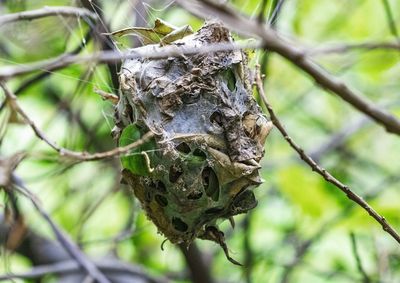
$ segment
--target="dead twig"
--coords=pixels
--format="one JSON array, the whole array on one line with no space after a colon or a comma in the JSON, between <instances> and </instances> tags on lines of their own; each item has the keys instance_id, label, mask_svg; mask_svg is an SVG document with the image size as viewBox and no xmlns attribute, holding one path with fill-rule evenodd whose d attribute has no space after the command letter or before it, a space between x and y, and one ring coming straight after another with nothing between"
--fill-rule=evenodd
<instances>
[{"instance_id":1,"label":"dead twig","mask_svg":"<svg viewBox=\"0 0 400 283\"><path fill-rule=\"evenodd\" d=\"M210 44L206 46L198 47L190 47L170 45L164 46L154 46L151 48L131 50L126 52L112 51L101 51L86 55L64 54L54 58L17 66L8 66L0 68L0 81L4 81L14 77L27 74L38 71L50 72L54 70L63 68L73 64L96 63L103 63L118 62L125 59L145 58L154 59L160 59L172 56L178 57L184 55L204 54L212 52L225 51L244 49L251 49L260 48L261 46L260 42L252 41L253 42L235 43L224 43Z\"/></svg>"},{"instance_id":2,"label":"dead twig","mask_svg":"<svg viewBox=\"0 0 400 283\"><path fill-rule=\"evenodd\" d=\"M13 182L13 186L17 188L19 192L26 196L32 203L36 209L40 214L46 221L50 226L56 237L58 241L64 248L68 253L89 275L100 283L111 283L106 277L96 266L93 262L89 260L86 256L72 241L57 225L51 218L49 214L44 210L34 196L30 192L26 187L21 179L14 174L12 176Z\"/></svg>"},{"instance_id":3,"label":"dead twig","mask_svg":"<svg viewBox=\"0 0 400 283\"><path fill-rule=\"evenodd\" d=\"M118 103L119 99L120 98L116 95L115 94L106 92L100 89L95 88L94 91L97 94L101 96L103 100L107 100L114 104L114 105Z\"/></svg>"},{"instance_id":4,"label":"dead twig","mask_svg":"<svg viewBox=\"0 0 400 283\"><path fill-rule=\"evenodd\" d=\"M367 51L379 49L384 49L389 50L400 51L400 42L362 42L360 43L353 43L339 44L330 46L326 46L314 48L310 48L304 49L304 53L311 56L318 55L331 54L344 53L355 50L367 50Z\"/></svg>"},{"instance_id":5,"label":"dead twig","mask_svg":"<svg viewBox=\"0 0 400 283\"><path fill-rule=\"evenodd\" d=\"M400 236L394 228L388 223L386 219L377 212L361 197L354 192L347 186L343 184L333 176L327 171L315 162L312 158L307 155L301 147L297 145L289 135L284 127L276 115L264 92L262 79L261 78L260 69L259 64L256 68L256 80L255 84L258 91L269 113L272 122L292 148L296 151L301 159L311 167L311 169L320 175L328 182L332 184L346 194L349 199L356 203L361 207L373 218L379 223L380 223L384 231L385 231L389 234L400 244Z\"/></svg>"},{"instance_id":6,"label":"dead twig","mask_svg":"<svg viewBox=\"0 0 400 283\"><path fill-rule=\"evenodd\" d=\"M88 17L97 20L97 15L84 8L80 8L67 6L47 6L36 10L26 11L0 16L0 27L7 23L24 20L32 20L45 17L52 16L77 17L82 17L80 18Z\"/></svg>"},{"instance_id":7,"label":"dead twig","mask_svg":"<svg viewBox=\"0 0 400 283\"><path fill-rule=\"evenodd\" d=\"M21 115L26 124L30 126L38 138L42 140L52 148L60 154L60 156L69 158L80 161L94 161L123 155L145 143L153 137L154 137L154 133L150 131L143 135L141 139L134 142L126 146L122 147L118 147L113 149L109 151L91 154L86 152L82 152L72 151L59 146L54 142L49 139L44 133L22 109L17 102L17 97L9 90L5 84L0 82L0 86L4 91L9 103L13 110Z\"/></svg>"},{"instance_id":8,"label":"dead twig","mask_svg":"<svg viewBox=\"0 0 400 283\"><path fill-rule=\"evenodd\" d=\"M350 233L350 237L352 248L353 254L355 258L357 266L357 268L361 275L363 279L363 283L371 283L371 279L368 276L366 272L363 267L359 253L355 234L352 232Z\"/></svg>"}]
</instances>

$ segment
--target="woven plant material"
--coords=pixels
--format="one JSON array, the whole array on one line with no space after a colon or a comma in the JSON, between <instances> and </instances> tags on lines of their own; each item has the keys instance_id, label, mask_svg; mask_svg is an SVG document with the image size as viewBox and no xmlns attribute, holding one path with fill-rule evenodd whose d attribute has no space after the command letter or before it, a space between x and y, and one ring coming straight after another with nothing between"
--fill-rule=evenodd
<instances>
[{"instance_id":1,"label":"woven plant material","mask_svg":"<svg viewBox=\"0 0 400 283\"><path fill-rule=\"evenodd\" d=\"M259 163L264 154L264 143L272 124L264 117L252 96L252 92L246 54L242 51L236 50L186 56L182 55L163 59L154 60L143 58L125 60L120 73L121 89L121 96L116 108L116 125L114 133L121 147L133 142L149 131L155 134L153 140L138 148L131 154L122 158L124 180L130 187L140 202L147 215L165 237L173 243L184 243L189 244L196 238L208 239L219 243L224 249L229 259L234 262L228 255L223 233L218 229L219 220L230 219L235 215L249 211L257 205L252 189L260 184ZM217 22L207 23L197 32L170 43L177 46L200 47L216 43L228 43L233 41L229 31ZM164 48L159 44L141 46L142 49L158 50Z\"/></svg>"}]
</instances>

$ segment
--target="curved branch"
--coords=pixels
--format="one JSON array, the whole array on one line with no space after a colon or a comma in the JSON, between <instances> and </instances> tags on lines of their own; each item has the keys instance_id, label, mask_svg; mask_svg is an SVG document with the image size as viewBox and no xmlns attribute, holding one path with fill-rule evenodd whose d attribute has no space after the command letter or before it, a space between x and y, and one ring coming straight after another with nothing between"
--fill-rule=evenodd
<instances>
[{"instance_id":1,"label":"curved branch","mask_svg":"<svg viewBox=\"0 0 400 283\"><path fill-rule=\"evenodd\" d=\"M0 82L0 86L4 91L10 105L16 113L19 113L22 117L25 123L29 125L32 129L38 138L42 140L52 148L59 153L61 157L66 157L81 161L94 161L102 159L109 158L122 155L127 153L131 150L138 147L146 142L152 138L155 134L150 131L144 134L142 138L130 144L123 147L118 147L113 149L109 151L91 154L84 152L78 152L63 148L59 146L54 142L49 139L43 132L23 110L17 102L17 97L8 89L4 83Z\"/></svg>"},{"instance_id":2,"label":"curved branch","mask_svg":"<svg viewBox=\"0 0 400 283\"><path fill-rule=\"evenodd\" d=\"M309 156L308 156L300 146L298 146L288 134L276 115L272 107L268 101L264 92L263 85L260 74L259 65L257 66L256 85L257 89L271 117L271 120L276 127L285 139L289 144L298 154L301 159L310 166L311 169L320 175L328 182L332 184L346 194L349 199L356 203L361 207L373 218L379 223L380 223L384 231L385 231L389 234L400 244L400 236L396 230L388 223L386 219L377 212L361 197L354 192L346 185L342 183L327 171L318 164Z\"/></svg>"},{"instance_id":3,"label":"curved branch","mask_svg":"<svg viewBox=\"0 0 400 283\"><path fill-rule=\"evenodd\" d=\"M66 6L48 6L43 8L35 10L21 12L0 16L0 27L8 23L17 21L26 20L32 20L45 17L52 16L76 17L88 17L97 20L97 14L93 13L86 9Z\"/></svg>"}]
</instances>

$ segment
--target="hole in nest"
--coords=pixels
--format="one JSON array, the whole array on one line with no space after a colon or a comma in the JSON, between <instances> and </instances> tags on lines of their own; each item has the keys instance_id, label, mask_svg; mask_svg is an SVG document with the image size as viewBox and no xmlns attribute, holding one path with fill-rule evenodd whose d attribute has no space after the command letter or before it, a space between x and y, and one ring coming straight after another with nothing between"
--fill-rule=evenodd
<instances>
[{"instance_id":1,"label":"hole in nest","mask_svg":"<svg viewBox=\"0 0 400 283\"><path fill-rule=\"evenodd\" d=\"M224 209L219 207L215 207L213 208L207 209L205 212L205 214L218 214L222 212L223 210Z\"/></svg>"},{"instance_id":2,"label":"hole in nest","mask_svg":"<svg viewBox=\"0 0 400 283\"><path fill-rule=\"evenodd\" d=\"M183 232L187 231L188 227L188 225L179 218L177 217L173 217L172 220L172 224L174 228L178 231Z\"/></svg>"},{"instance_id":3,"label":"hole in nest","mask_svg":"<svg viewBox=\"0 0 400 283\"><path fill-rule=\"evenodd\" d=\"M167 193L167 192L165 184L161 181L152 181L149 183L149 187L155 190L159 191L159 192L164 194Z\"/></svg>"},{"instance_id":4,"label":"hole in nest","mask_svg":"<svg viewBox=\"0 0 400 283\"><path fill-rule=\"evenodd\" d=\"M152 197L151 193L147 190L145 192L145 201L147 202L151 202L152 198Z\"/></svg>"},{"instance_id":5,"label":"hole in nest","mask_svg":"<svg viewBox=\"0 0 400 283\"><path fill-rule=\"evenodd\" d=\"M156 185L156 187L159 191L163 193L167 193L167 190L164 183L160 181L158 181Z\"/></svg>"},{"instance_id":6,"label":"hole in nest","mask_svg":"<svg viewBox=\"0 0 400 283\"><path fill-rule=\"evenodd\" d=\"M216 124L220 126L222 126L222 116L220 112L218 111L216 111L212 113L210 117L210 122Z\"/></svg>"},{"instance_id":7,"label":"hole in nest","mask_svg":"<svg viewBox=\"0 0 400 283\"><path fill-rule=\"evenodd\" d=\"M196 200L201 198L203 194L202 192L197 191L196 193L196 191L191 193L186 197L191 200Z\"/></svg>"},{"instance_id":8,"label":"hole in nest","mask_svg":"<svg viewBox=\"0 0 400 283\"><path fill-rule=\"evenodd\" d=\"M168 204L168 200L163 196L158 194L156 195L155 196L155 201L162 207L166 207Z\"/></svg>"},{"instance_id":9,"label":"hole in nest","mask_svg":"<svg viewBox=\"0 0 400 283\"><path fill-rule=\"evenodd\" d=\"M193 104L197 102L200 98L200 94L198 93L184 93L182 97L182 99L183 103L188 104Z\"/></svg>"},{"instance_id":10,"label":"hole in nest","mask_svg":"<svg viewBox=\"0 0 400 283\"><path fill-rule=\"evenodd\" d=\"M211 198L212 200L217 201L219 197L219 182L217 177L215 173L212 168L209 167L205 167L202 172L202 176L203 186L207 196Z\"/></svg>"},{"instance_id":11,"label":"hole in nest","mask_svg":"<svg viewBox=\"0 0 400 283\"><path fill-rule=\"evenodd\" d=\"M191 151L191 150L187 143L184 142L180 143L177 147L176 145L176 149L180 152L185 154L189 154Z\"/></svg>"},{"instance_id":12,"label":"hole in nest","mask_svg":"<svg viewBox=\"0 0 400 283\"><path fill-rule=\"evenodd\" d=\"M175 167L177 166L172 165L171 167L170 165L169 174L169 180L171 183L175 183L179 178L182 175L183 171L179 168Z\"/></svg>"},{"instance_id":13,"label":"hole in nest","mask_svg":"<svg viewBox=\"0 0 400 283\"><path fill-rule=\"evenodd\" d=\"M230 91L235 91L236 87L236 78L234 73L232 69L227 69L223 74L224 77L227 81L227 86Z\"/></svg>"},{"instance_id":14,"label":"hole in nest","mask_svg":"<svg viewBox=\"0 0 400 283\"><path fill-rule=\"evenodd\" d=\"M196 148L193 153L193 155L202 159L203 160L205 160L207 157L205 153L201 150L197 148Z\"/></svg>"}]
</instances>

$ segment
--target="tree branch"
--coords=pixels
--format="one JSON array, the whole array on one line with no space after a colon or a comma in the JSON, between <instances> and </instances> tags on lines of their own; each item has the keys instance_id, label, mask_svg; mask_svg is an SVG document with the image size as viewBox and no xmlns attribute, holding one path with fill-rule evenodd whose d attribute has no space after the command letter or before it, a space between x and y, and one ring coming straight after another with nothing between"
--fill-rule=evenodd
<instances>
[{"instance_id":1,"label":"tree branch","mask_svg":"<svg viewBox=\"0 0 400 283\"><path fill-rule=\"evenodd\" d=\"M93 262L89 260L86 256L72 241L56 224L47 213L40 205L38 201L33 197L20 178L13 174L12 177L13 182L13 186L19 188L22 193L29 199L40 214L46 221L50 226L56 237L59 243L63 246L65 250L92 278L96 280L100 283L111 283L103 273L95 266Z\"/></svg>"},{"instance_id":2,"label":"tree branch","mask_svg":"<svg viewBox=\"0 0 400 283\"><path fill-rule=\"evenodd\" d=\"M321 176L328 182L332 184L346 194L349 199L356 203L361 207L373 218L379 223L380 223L384 231L385 231L389 234L400 244L400 236L394 228L388 223L386 219L373 209L363 198L359 196L354 192L347 186L343 184L333 176L327 171L319 165L310 157L305 153L303 149L296 144L288 134L286 130L277 117L264 92L263 85L261 77L259 65L258 64L256 71L256 86L259 93L270 115L271 120L276 127L285 139L289 144L298 154L301 159L309 165L311 169Z\"/></svg>"},{"instance_id":3,"label":"tree branch","mask_svg":"<svg viewBox=\"0 0 400 283\"><path fill-rule=\"evenodd\" d=\"M15 251L20 254L27 257L35 266L32 270L22 273L13 273L0 275L0 281L9 281L13 279L33 279L42 277L50 274L54 274L63 282L82 282L78 279L85 277L85 273L76 261L72 260L70 256L57 241L51 240L40 235L28 227L21 243L17 246ZM113 283L133 282L166 283L167 280L160 278L155 278L143 272L139 266L132 265L114 258L106 258L93 261L95 264ZM9 234L13 224L6 224L4 216L0 214L0 245L5 245Z\"/></svg>"},{"instance_id":4,"label":"tree branch","mask_svg":"<svg viewBox=\"0 0 400 283\"><path fill-rule=\"evenodd\" d=\"M94 161L102 159L109 158L122 155L127 153L133 149L138 147L154 137L154 133L150 131L143 135L141 139L134 142L126 146L122 147L118 147L113 149L109 151L91 154L84 152L78 152L69 150L59 146L54 142L49 139L39 128L27 114L22 109L17 102L16 96L7 88L5 84L0 82L0 86L4 91L7 98L10 104L14 111L20 114L24 120L24 122L30 126L38 138L42 140L52 148L59 153L61 157L66 157L81 161Z\"/></svg>"},{"instance_id":5,"label":"tree branch","mask_svg":"<svg viewBox=\"0 0 400 283\"><path fill-rule=\"evenodd\" d=\"M364 42L360 43L349 44L351 43L344 44L340 44L328 46L313 48L304 49L304 53L311 56L316 55L330 54L341 53L349 52L349 51L361 49L362 50L368 50L385 49L389 50L400 51L400 42Z\"/></svg>"},{"instance_id":6,"label":"tree branch","mask_svg":"<svg viewBox=\"0 0 400 283\"><path fill-rule=\"evenodd\" d=\"M204 260L203 255L194 241L188 248L185 244L180 244L179 247L181 251L185 258L186 262L191 274L191 278L193 283L213 283L215 282L212 277L210 271L210 267L209 263Z\"/></svg>"},{"instance_id":7,"label":"tree branch","mask_svg":"<svg viewBox=\"0 0 400 283\"><path fill-rule=\"evenodd\" d=\"M47 72L57 69L63 68L73 64L105 63L112 62L118 62L125 59L145 58L154 59L160 59L167 58L171 56L177 57L185 55L205 54L211 52L226 51L244 49L248 48L252 49L261 47L260 42L246 42L242 43L223 43L211 44L206 46L196 47L177 46L173 45L161 46L148 46L125 52L109 51L103 51L97 52L87 55L74 55L66 54L50 59L22 65L14 66L8 66L0 68L0 81L4 81L8 79L41 70Z\"/></svg>"},{"instance_id":8,"label":"tree branch","mask_svg":"<svg viewBox=\"0 0 400 283\"><path fill-rule=\"evenodd\" d=\"M371 281L364 269L362 265L361 259L358 250L357 243L355 234L352 232L351 234L350 232L350 237L352 248L353 254L355 258L357 266L358 271L359 271L363 279L363 283L371 283Z\"/></svg>"},{"instance_id":9,"label":"tree branch","mask_svg":"<svg viewBox=\"0 0 400 283\"><path fill-rule=\"evenodd\" d=\"M81 18L88 17L97 20L97 15L84 8L80 8L65 6L48 6L43 8L35 10L27 11L0 16L0 27L8 23L17 21L26 20L32 20L45 17L52 16L76 17L83 17Z\"/></svg>"}]
</instances>

